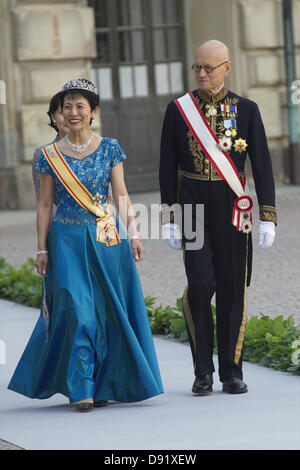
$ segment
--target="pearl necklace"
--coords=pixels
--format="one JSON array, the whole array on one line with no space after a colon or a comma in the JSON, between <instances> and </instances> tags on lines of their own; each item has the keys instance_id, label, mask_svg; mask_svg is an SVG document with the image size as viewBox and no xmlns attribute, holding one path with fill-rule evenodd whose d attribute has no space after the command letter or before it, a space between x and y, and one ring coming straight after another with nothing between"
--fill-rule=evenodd
<instances>
[{"instance_id":1,"label":"pearl necklace","mask_svg":"<svg viewBox=\"0 0 300 470\"><path fill-rule=\"evenodd\" d=\"M66 135L66 139L67 145L71 148L73 152L77 154L81 154L86 151L86 150L89 146L91 144L92 140L95 135L93 132L92 135L90 137L84 144L80 145L76 145L72 143L69 139L68 135Z\"/></svg>"}]
</instances>

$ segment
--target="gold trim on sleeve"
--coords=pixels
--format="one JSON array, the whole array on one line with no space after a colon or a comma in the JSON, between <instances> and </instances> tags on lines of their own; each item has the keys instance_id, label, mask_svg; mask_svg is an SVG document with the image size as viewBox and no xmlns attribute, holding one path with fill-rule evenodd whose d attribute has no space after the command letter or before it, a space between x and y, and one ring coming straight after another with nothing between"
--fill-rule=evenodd
<instances>
[{"instance_id":1,"label":"gold trim on sleeve","mask_svg":"<svg viewBox=\"0 0 300 470\"><path fill-rule=\"evenodd\" d=\"M259 207L259 217L261 221L270 221L275 223L276 226L277 224L277 212L275 207L266 205L263 205Z\"/></svg>"},{"instance_id":2,"label":"gold trim on sleeve","mask_svg":"<svg viewBox=\"0 0 300 470\"><path fill-rule=\"evenodd\" d=\"M163 225L167 223L174 223L174 208L172 209L173 206L170 206L164 205L161 210L161 225Z\"/></svg>"}]
</instances>

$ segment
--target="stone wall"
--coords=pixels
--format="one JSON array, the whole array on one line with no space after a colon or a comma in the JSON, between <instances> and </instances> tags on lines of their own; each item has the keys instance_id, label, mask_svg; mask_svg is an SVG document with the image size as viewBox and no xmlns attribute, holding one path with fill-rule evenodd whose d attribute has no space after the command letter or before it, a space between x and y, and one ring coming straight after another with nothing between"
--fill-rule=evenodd
<instances>
[{"instance_id":1,"label":"stone wall","mask_svg":"<svg viewBox=\"0 0 300 470\"><path fill-rule=\"evenodd\" d=\"M86 7L86 0L0 0L0 208L32 208L36 205L31 176L31 160L35 148L51 141L55 136L48 124L47 110L50 98L57 92L63 82L75 76L90 77L92 59L96 54L94 19L93 9ZM282 0L184 0L187 64L192 64L195 50L201 42L214 38L225 42L230 48L233 67L227 85L237 93L255 100L259 105L265 125L273 158L274 171L277 181L288 181L288 175L286 151L287 145L287 121L284 50ZM300 78L300 0L293 0L297 71L297 78ZM194 76L191 70L188 76L189 88L195 87ZM5 88L5 105L1 97ZM98 120L96 130L101 126Z\"/></svg>"},{"instance_id":2,"label":"stone wall","mask_svg":"<svg viewBox=\"0 0 300 470\"><path fill-rule=\"evenodd\" d=\"M37 0L1 0L0 30L1 44L6 44L0 55L0 78L6 83L7 95L6 104L0 105L1 120L0 129L0 208L33 208L36 203L32 186L31 165L33 153L36 148L51 141L55 136L54 132L48 125L49 119L46 114L51 97L57 92L65 81L74 77L90 77L91 60L96 54L94 27L94 10L86 7L84 2L76 0L49 1Z\"/></svg>"},{"instance_id":3,"label":"stone wall","mask_svg":"<svg viewBox=\"0 0 300 470\"><path fill-rule=\"evenodd\" d=\"M285 85L284 30L283 22L282 0L203 0L199 2L195 0L187 1L186 16L186 29L189 60L193 63L193 54L199 44L209 39L217 39L226 43L230 50L233 68L227 84L229 88L241 95L250 98L258 103L265 126L271 151L275 177L278 182L288 182L287 153L288 132L287 119L287 93ZM294 41L296 48L296 66L297 78L300 79L300 0L293 0ZM191 88L195 86L193 73L189 74L189 83ZM201 20L205 10L205 19Z\"/></svg>"},{"instance_id":4,"label":"stone wall","mask_svg":"<svg viewBox=\"0 0 300 470\"><path fill-rule=\"evenodd\" d=\"M282 4L282 0L240 0L238 5L240 17L241 34L242 78L244 89L248 97L259 104L264 122L272 155L274 171L277 181L288 181L287 147L288 141L287 91L285 84L284 30ZM296 74L300 79L300 32L299 28L300 16L300 0L293 0L293 9L294 42L296 47Z\"/></svg>"}]
</instances>

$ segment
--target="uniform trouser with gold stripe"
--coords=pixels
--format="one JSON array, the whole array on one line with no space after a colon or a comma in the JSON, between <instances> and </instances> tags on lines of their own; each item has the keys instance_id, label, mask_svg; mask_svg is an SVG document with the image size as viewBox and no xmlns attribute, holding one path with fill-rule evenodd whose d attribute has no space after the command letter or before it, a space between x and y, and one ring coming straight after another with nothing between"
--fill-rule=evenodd
<instances>
[{"instance_id":1,"label":"uniform trouser with gold stripe","mask_svg":"<svg viewBox=\"0 0 300 470\"><path fill-rule=\"evenodd\" d=\"M191 204L193 208L193 224L195 224L195 204L204 204L204 243L202 249L192 250L184 249L184 259L188 285L185 291L183 299L184 311L190 344L194 363L195 375L200 376L214 372L213 356L214 336L214 326L211 308L212 296L216 293L216 330L219 366L219 375L222 382L232 377L238 377L242 379L242 366L243 346L246 318L246 288L250 283L252 252L252 245L251 236L238 232L231 222L233 205L236 196L224 181L200 181L182 177L180 183L178 198L180 205Z\"/></svg>"}]
</instances>

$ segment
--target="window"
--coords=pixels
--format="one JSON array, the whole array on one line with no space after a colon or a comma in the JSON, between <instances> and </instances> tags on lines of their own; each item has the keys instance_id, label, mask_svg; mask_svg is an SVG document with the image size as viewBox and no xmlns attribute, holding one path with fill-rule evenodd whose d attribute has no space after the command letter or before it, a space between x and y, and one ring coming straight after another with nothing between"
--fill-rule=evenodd
<instances>
[{"instance_id":1,"label":"window","mask_svg":"<svg viewBox=\"0 0 300 470\"><path fill-rule=\"evenodd\" d=\"M95 11L96 38L97 48L97 59L94 60L93 67L94 78L99 88L102 100L111 100L115 98L137 98L152 95L158 96L179 93L184 90L184 58L182 12L182 0L93 0L88 3Z\"/></svg>"}]
</instances>

